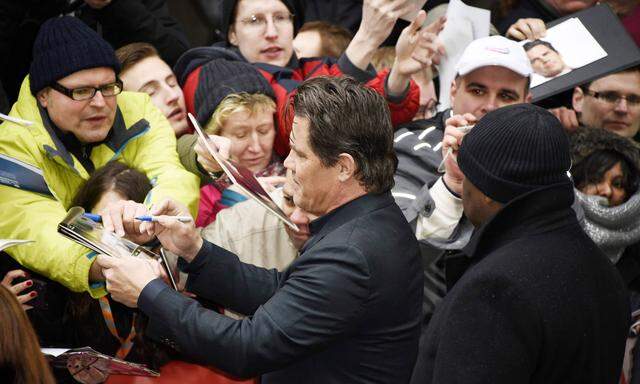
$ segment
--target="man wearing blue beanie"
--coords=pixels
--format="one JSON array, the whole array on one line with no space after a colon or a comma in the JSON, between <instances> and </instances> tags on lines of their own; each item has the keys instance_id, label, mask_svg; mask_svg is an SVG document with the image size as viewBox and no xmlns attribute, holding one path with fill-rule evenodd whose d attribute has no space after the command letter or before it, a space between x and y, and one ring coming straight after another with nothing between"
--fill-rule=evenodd
<instances>
[{"instance_id":1,"label":"man wearing blue beanie","mask_svg":"<svg viewBox=\"0 0 640 384\"><path fill-rule=\"evenodd\" d=\"M559 120L548 111L530 104L519 104L500 108L486 114L465 137L458 152L457 160L464 177L462 192L463 211L476 229L464 252L470 264L436 309L422 342L420 360L414 371L421 370L422 383L615 383L620 376L629 320L628 296L621 277L606 257L583 231L571 207L574 199L573 185L567 173L570 166L569 144Z\"/></svg>"},{"instance_id":2,"label":"man wearing blue beanie","mask_svg":"<svg viewBox=\"0 0 640 384\"><path fill-rule=\"evenodd\" d=\"M35 41L29 75L23 82L19 96L10 113L10 119L0 126L0 211L4 212L0 225L0 238L10 238L36 240L32 247L14 247L7 252L25 267L60 283L73 291L89 291L95 298L105 294L102 274L89 250L58 235L55 229L70 207L75 194L93 171L111 161L120 161L145 173L155 186L146 198L151 203L170 196L188 205L195 215L198 199L198 179L183 168L177 156L175 137L168 121L144 94L122 92L122 82L118 79L119 63L111 46L81 21L72 17L51 18L43 24ZM104 225L122 235L133 232L138 225L132 217L146 212L146 206L120 200L110 203L102 214ZM140 236L132 240L143 243L150 239Z\"/></svg>"}]
</instances>

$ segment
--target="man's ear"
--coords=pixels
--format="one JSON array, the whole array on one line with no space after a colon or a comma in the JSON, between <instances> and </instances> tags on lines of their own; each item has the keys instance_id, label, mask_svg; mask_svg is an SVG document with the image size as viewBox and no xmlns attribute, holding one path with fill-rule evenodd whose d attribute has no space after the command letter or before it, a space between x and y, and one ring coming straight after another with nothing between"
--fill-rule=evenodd
<instances>
[{"instance_id":1,"label":"man's ear","mask_svg":"<svg viewBox=\"0 0 640 384\"><path fill-rule=\"evenodd\" d=\"M338 168L338 178L340 182L345 182L354 177L356 170L356 163L354 159L351 155L344 153L340 154L336 165Z\"/></svg>"},{"instance_id":2,"label":"man's ear","mask_svg":"<svg viewBox=\"0 0 640 384\"><path fill-rule=\"evenodd\" d=\"M458 89L456 80L454 79L451 84L450 91L450 104L451 108L453 108L455 100L455 97Z\"/></svg>"},{"instance_id":3,"label":"man's ear","mask_svg":"<svg viewBox=\"0 0 640 384\"><path fill-rule=\"evenodd\" d=\"M49 88L45 88L37 93L36 97L38 101L43 108L47 108L48 106L48 94L50 90Z\"/></svg>"},{"instance_id":4,"label":"man's ear","mask_svg":"<svg viewBox=\"0 0 640 384\"><path fill-rule=\"evenodd\" d=\"M528 92L525 97L525 103L531 103L532 98L532 94L529 92Z\"/></svg>"},{"instance_id":5,"label":"man's ear","mask_svg":"<svg viewBox=\"0 0 640 384\"><path fill-rule=\"evenodd\" d=\"M581 113L583 108L584 95L584 91L579 87L575 87L573 92L572 99L572 104L573 110L577 112L577 113Z\"/></svg>"},{"instance_id":6,"label":"man's ear","mask_svg":"<svg viewBox=\"0 0 640 384\"><path fill-rule=\"evenodd\" d=\"M238 41L234 26L230 26L228 33L228 39L229 43L237 47L238 45Z\"/></svg>"}]
</instances>

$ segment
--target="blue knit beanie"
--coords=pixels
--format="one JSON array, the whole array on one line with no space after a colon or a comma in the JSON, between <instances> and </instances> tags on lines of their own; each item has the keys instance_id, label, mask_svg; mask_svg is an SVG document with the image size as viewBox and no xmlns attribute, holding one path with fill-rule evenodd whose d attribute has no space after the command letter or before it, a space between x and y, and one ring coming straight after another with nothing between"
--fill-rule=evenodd
<instances>
[{"instance_id":1,"label":"blue knit beanie","mask_svg":"<svg viewBox=\"0 0 640 384\"><path fill-rule=\"evenodd\" d=\"M120 65L112 47L94 31L80 20L70 16L50 18L41 26L33 47L33 58L30 69L30 88L33 95L56 81L80 70L101 67L112 67L117 74L120 69Z\"/></svg>"}]
</instances>

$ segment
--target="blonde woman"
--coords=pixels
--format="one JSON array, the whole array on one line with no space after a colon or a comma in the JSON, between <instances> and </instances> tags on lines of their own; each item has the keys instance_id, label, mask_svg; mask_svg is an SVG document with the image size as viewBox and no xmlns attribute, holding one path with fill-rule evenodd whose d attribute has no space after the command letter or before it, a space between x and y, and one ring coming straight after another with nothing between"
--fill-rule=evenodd
<instances>
[{"instance_id":1,"label":"blonde woman","mask_svg":"<svg viewBox=\"0 0 640 384\"><path fill-rule=\"evenodd\" d=\"M229 153L223 154L253 172L256 177L285 176L282 160L274 153L276 104L273 89L256 68L249 63L233 62L217 58L206 63L198 73L194 97L194 105L188 108L195 111L195 116L199 123L215 142L225 142L224 150L229 149ZM184 135L178 142L178 150L183 164L188 170L201 175L201 198L196 225L203 227L215 220L216 214L222 209L246 199L243 195L229 188L229 182L224 177L211 180L207 171L214 172L221 171L217 164L208 160L203 146L199 145L195 135Z\"/></svg>"},{"instance_id":2,"label":"blonde woman","mask_svg":"<svg viewBox=\"0 0 640 384\"><path fill-rule=\"evenodd\" d=\"M206 127L205 131L210 135L215 135L229 140L229 155L232 160L253 172L256 177L284 176L284 168L281 159L273 152L274 141L276 133L274 124L275 102L268 96L259 93L253 94L243 92L226 96L219 105ZM229 188L230 184L226 178L222 177L215 180L201 189L201 197L197 221L197 226L205 226L215 220L216 213L224 208L246 199L243 195Z\"/></svg>"}]
</instances>

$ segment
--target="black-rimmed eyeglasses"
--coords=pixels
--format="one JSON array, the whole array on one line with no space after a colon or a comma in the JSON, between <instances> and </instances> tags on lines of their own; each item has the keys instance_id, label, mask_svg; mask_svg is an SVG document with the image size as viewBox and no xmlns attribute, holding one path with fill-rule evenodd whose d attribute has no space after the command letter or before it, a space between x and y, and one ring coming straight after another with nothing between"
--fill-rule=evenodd
<instances>
[{"instance_id":1,"label":"black-rimmed eyeglasses","mask_svg":"<svg viewBox=\"0 0 640 384\"><path fill-rule=\"evenodd\" d=\"M617 92L613 91L596 92L590 90L586 90L585 93L590 96L607 103L613 105L617 105L622 99L626 100L628 106L633 107L640 106L640 95L634 94L623 95Z\"/></svg>"},{"instance_id":2,"label":"black-rimmed eyeglasses","mask_svg":"<svg viewBox=\"0 0 640 384\"><path fill-rule=\"evenodd\" d=\"M98 87L82 87L69 89L56 82L50 85L51 88L59 92L76 101L82 101L92 99L99 90L103 97L108 97L115 96L121 93L123 89L123 84L120 79L116 79L116 81L111 83L105 84Z\"/></svg>"}]
</instances>

